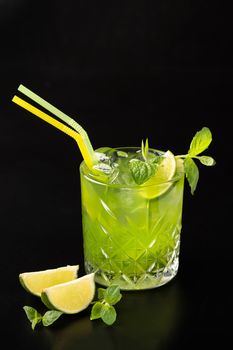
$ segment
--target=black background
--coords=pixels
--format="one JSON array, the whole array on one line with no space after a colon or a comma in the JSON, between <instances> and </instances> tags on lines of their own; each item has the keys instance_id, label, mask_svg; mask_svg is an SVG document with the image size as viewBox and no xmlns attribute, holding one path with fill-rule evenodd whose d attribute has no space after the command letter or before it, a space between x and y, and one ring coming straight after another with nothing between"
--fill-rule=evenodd
<instances>
[{"instance_id":1,"label":"black background","mask_svg":"<svg viewBox=\"0 0 233 350\"><path fill-rule=\"evenodd\" d=\"M6 340L7 348L63 350L104 348L109 349L177 349L183 347L190 349L216 346L223 348L231 337L231 328L228 319L232 313L232 225L231 221L232 203L232 127L232 23L230 9L221 1L141 1L137 0L113 1L59 1L0 0L0 41L1 195L1 325L2 341ZM114 326L108 327L98 321L89 321L89 308L76 316L65 316L52 326L32 331L22 309L23 304L41 308L40 301L26 293L18 283L19 272L39 270L71 264L80 264L80 275L84 274L83 263L79 176L80 152L72 139L10 102L20 82L78 121L86 129L95 148L102 146L139 146L142 138L148 137L151 146L164 150L169 149L178 154L186 152L194 133L206 125L212 130L213 142L206 153L213 156L217 162L216 167L208 168L200 165L200 179L195 195L191 196L188 186L185 186L183 224L179 274L167 286L144 292L123 293L123 300L117 305L118 317Z\"/></svg>"}]
</instances>

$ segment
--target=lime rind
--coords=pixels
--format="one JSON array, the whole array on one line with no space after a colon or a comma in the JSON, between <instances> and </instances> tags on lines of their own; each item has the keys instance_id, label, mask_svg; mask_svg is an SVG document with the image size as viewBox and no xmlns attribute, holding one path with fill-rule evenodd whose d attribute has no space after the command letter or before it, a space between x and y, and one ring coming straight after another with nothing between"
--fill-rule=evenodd
<instances>
[{"instance_id":1,"label":"lime rind","mask_svg":"<svg viewBox=\"0 0 233 350\"><path fill-rule=\"evenodd\" d=\"M172 180L176 178L177 168L177 162L175 157L172 152L168 150L168 151L163 154L163 159L159 165L157 170L154 176L153 176L147 181L142 185L141 195L146 198L149 199L155 198L160 196L167 192L169 188L173 185L174 180Z\"/></svg>"},{"instance_id":2,"label":"lime rind","mask_svg":"<svg viewBox=\"0 0 233 350\"><path fill-rule=\"evenodd\" d=\"M30 272L26 272L19 274L19 279L20 283L25 290L30 293L36 296L40 297L42 290L53 285L77 279L77 274L79 269L79 265L67 265L67 266L39 271Z\"/></svg>"},{"instance_id":3,"label":"lime rind","mask_svg":"<svg viewBox=\"0 0 233 350\"><path fill-rule=\"evenodd\" d=\"M49 302L49 300L47 294L44 292L46 291L42 291L41 295L41 299L43 303L44 303L47 308L52 310L56 308Z\"/></svg>"},{"instance_id":4,"label":"lime rind","mask_svg":"<svg viewBox=\"0 0 233 350\"><path fill-rule=\"evenodd\" d=\"M42 301L48 308L57 310L67 314L74 314L82 311L87 308L92 301L94 297L95 293L95 289L94 272L72 281L60 284L47 288L42 291L41 298Z\"/></svg>"}]
</instances>

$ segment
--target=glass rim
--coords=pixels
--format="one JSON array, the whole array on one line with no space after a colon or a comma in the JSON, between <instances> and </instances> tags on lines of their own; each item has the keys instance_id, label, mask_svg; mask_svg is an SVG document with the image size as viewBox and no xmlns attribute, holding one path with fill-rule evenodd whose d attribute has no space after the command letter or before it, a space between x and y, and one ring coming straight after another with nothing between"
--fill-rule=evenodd
<instances>
[{"instance_id":1,"label":"glass rim","mask_svg":"<svg viewBox=\"0 0 233 350\"><path fill-rule=\"evenodd\" d=\"M164 185L169 185L169 187L173 184L179 181L184 175L184 173L180 173L176 174L169 180L154 184L148 184L144 183L140 185L136 184L122 184L108 183L98 180L98 178L94 175L90 174L90 173L87 166L83 160L79 166L80 172L86 179L92 182L106 187L119 189L138 190L142 190L146 188L151 188L156 187L158 188ZM129 147L115 147L111 149L120 150L130 150L136 149L134 150L139 150L142 148L138 147L131 146ZM165 152L166 151L156 150L158 149L149 148L150 151L152 151L156 152L160 154L164 154ZM97 149L94 151L99 152L97 151L106 147L101 147ZM87 172L84 171L85 167L87 170Z\"/></svg>"}]
</instances>

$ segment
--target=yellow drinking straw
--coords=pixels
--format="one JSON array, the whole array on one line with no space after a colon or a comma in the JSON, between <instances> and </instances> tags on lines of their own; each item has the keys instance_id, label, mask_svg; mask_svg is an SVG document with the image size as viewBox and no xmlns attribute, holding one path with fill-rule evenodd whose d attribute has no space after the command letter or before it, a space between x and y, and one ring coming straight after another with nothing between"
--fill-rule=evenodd
<instances>
[{"instance_id":1,"label":"yellow drinking straw","mask_svg":"<svg viewBox=\"0 0 233 350\"><path fill-rule=\"evenodd\" d=\"M88 166L91 170L94 164L94 161L90 154L86 145L81 135L77 132L60 122L45 113L17 96L14 96L12 100L12 101L28 111L42 119L55 127L68 135L74 139L77 143L79 147L80 151L87 166Z\"/></svg>"}]
</instances>

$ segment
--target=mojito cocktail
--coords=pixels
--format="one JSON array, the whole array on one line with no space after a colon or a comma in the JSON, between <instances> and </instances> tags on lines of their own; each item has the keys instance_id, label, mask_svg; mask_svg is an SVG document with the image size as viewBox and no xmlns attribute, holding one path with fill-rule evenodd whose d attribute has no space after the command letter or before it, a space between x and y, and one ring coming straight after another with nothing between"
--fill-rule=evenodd
<instances>
[{"instance_id":1,"label":"mojito cocktail","mask_svg":"<svg viewBox=\"0 0 233 350\"><path fill-rule=\"evenodd\" d=\"M142 141L141 148L102 148L95 151L86 132L81 125L57 108L21 84L17 89L32 100L64 122L64 124L16 95L12 101L71 137L76 141L83 157L83 161L80 166L81 191L82 195L82 212L85 268L87 273L95 272L95 281L105 286L116 284L122 289L130 290L154 288L163 285L172 279L177 273L179 262L179 252L181 227L184 178L186 178L190 186L191 194L195 192L199 178L199 171L196 161L206 166L214 166L215 160L211 157L203 154L212 141L212 133L208 127L204 127L195 134L191 142L187 153L175 156L169 151L163 152L149 148L148 140Z\"/></svg>"},{"instance_id":2,"label":"mojito cocktail","mask_svg":"<svg viewBox=\"0 0 233 350\"><path fill-rule=\"evenodd\" d=\"M129 290L153 288L162 285L170 280L176 275L178 268L183 195L184 174L182 160L176 160L171 153L165 153L152 150L148 153L151 161L160 159L159 167L166 167L163 172L170 172L170 179L165 182L161 179L157 179L154 183L151 179L141 185L137 185L130 170L130 163L142 159L141 149L135 148L127 149L110 149L103 153L99 150L102 160L101 170L108 174L104 177L92 174L83 161L80 168L81 174L82 206L83 234L86 273L95 272L95 280L102 285L118 284L121 289ZM163 160L167 157L167 163Z\"/></svg>"}]
</instances>

